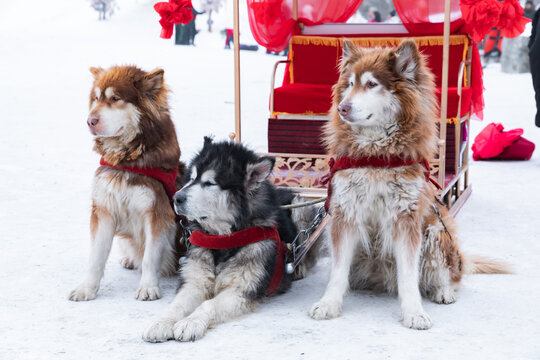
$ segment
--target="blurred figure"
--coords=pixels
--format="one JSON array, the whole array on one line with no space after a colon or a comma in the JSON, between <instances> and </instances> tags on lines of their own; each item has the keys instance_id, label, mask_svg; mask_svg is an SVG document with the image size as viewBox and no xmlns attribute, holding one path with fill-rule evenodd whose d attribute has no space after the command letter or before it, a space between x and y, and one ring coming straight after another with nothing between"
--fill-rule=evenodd
<instances>
[{"instance_id":1,"label":"blurred figure","mask_svg":"<svg viewBox=\"0 0 540 360\"><path fill-rule=\"evenodd\" d=\"M379 12L376 8L372 7L369 11L369 16L368 23L378 23L382 22L381 14Z\"/></svg>"},{"instance_id":2,"label":"blurred figure","mask_svg":"<svg viewBox=\"0 0 540 360\"><path fill-rule=\"evenodd\" d=\"M397 15L396 10L391 10L386 21L384 22L389 23L400 23L401 21Z\"/></svg>"},{"instance_id":3,"label":"blurred figure","mask_svg":"<svg viewBox=\"0 0 540 360\"><path fill-rule=\"evenodd\" d=\"M484 50L484 66L487 66L492 56L495 56L496 62L500 62L500 58L502 53L502 44L503 38L500 33L500 30L495 27L488 33L485 41Z\"/></svg>"},{"instance_id":4,"label":"blurred figure","mask_svg":"<svg viewBox=\"0 0 540 360\"><path fill-rule=\"evenodd\" d=\"M109 18L113 15L115 10L117 6L115 0L91 0L91 7L98 12L99 19L100 21L105 20L106 20L108 16Z\"/></svg>"},{"instance_id":5,"label":"blurred figure","mask_svg":"<svg viewBox=\"0 0 540 360\"><path fill-rule=\"evenodd\" d=\"M540 9L535 12L532 22L532 29L530 38L528 46L529 48L529 52L530 66L534 90L535 90L535 96L537 111L535 119L535 125L540 128L540 26L538 26L540 15Z\"/></svg>"},{"instance_id":6,"label":"blurred figure","mask_svg":"<svg viewBox=\"0 0 540 360\"><path fill-rule=\"evenodd\" d=\"M534 17L535 12L533 2L531 1L527 1L525 4L524 10L524 14L523 16L532 20Z\"/></svg>"},{"instance_id":7,"label":"blurred figure","mask_svg":"<svg viewBox=\"0 0 540 360\"><path fill-rule=\"evenodd\" d=\"M175 45L194 45L194 39L198 31L195 26L195 23L197 15L204 14L204 12L199 12L192 8L193 18L189 23L185 25L181 24L177 24L175 27L176 31L175 36Z\"/></svg>"}]
</instances>

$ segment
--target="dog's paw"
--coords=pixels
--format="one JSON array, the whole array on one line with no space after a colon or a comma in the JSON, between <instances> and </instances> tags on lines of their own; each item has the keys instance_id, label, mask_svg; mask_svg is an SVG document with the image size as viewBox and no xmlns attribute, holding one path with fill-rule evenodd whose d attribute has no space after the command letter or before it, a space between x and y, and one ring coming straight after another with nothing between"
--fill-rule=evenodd
<instances>
[{"instance_id":1,"label":"dog's paw","mask_svg":"<svg viewBox=\"0 0 540 360\"><path fill-rule=\"evenodd\" d=\"M160 298L161 298L160 290L158 286L153 286L147 287L141 286L137 291L135 297L138 300L145 301L149 301L156 300Z\"/></svg>"},{"instance_id":2,"label":"dog's paw","mask_svg":"<svg viewBox=\"0 0 540 360\"><path fill-rule=\"evenodd\" d=\"M196 318L192 318L188 317L178 322L174 325L174 339L185 342L190 341L195 341L203 337L208 327L206 323L200 319Z\"/></svg>"},{"instance_id":3,"label":"dog's paw","mask_svg":"<svg viewBox=\"0 0 540 360\"><path fill-rule=\"evenodd\" d=\"M309 313L312 318L317 320L330 319L335 318L341 315L341 305L337 302L327 302L321 300L313 305Z\"/></svg>"},{"instance_id":4,"label":"dog's paw","mask_svg":"<svg viewBox=\"0 0 540 360\"><path fill-rule=\"evenodd\" d=\"M87 301L95 299L97 295L98 289L98 287L90 287L82 285L80 285L80 286L70 292L68 299L72 301Z\"/></svg>"},{"instance_id":5,"label":"dog's paw","mask_svg":"<svg viewBox=\"0 0 540 360\"><path fill-rule=\"evenodd\" d=\"M164 342L174 338L174 330L173 332L174 321L161 320L152 324L145 329L142 336L142 339L147 342L155 343L160 342Z\"/></svg>"},{"instance_id":6,"label":"dog's paw","mask_svg":"<svg viewBox=\"0 0 540 360\"><path fill-rule=\"evenodd\" d=\"M134 269L134 267L135 267L133 262L130 258L126 257L123 257L120 261L120 263L124 268L129 269Z\"/></svg>"},{"instance_id":7,"label":"dog's paw","mask_svg":"<svg viewBox=\"0 0 540 360\"><path fill-rule=\"evenodd\" d=\"M457 293L454 288L448 287L441 287L436 290L432 293L430 297L432 301L433 301L440 304L450 304L454 303L457 299Z\"/></svg>"},{"instance_id":8,"label":"dog's paw","mask_svg":"<svg viewBox=\"0 0 540 360\"><path fill-rule=\"evenodd\" d=\"M418 330L426 330L432 327L432 321L430 317L424 312L419 313L404 313L402 323L406 327Z\"/></svg>"}]
</instances>

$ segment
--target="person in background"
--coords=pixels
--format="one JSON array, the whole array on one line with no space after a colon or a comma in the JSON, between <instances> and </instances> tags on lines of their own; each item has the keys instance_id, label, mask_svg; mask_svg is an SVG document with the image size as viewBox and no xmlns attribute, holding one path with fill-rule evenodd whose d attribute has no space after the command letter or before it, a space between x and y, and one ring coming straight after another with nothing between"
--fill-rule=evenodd
<instances>
[{"instance_id":1,"label":"person in background","mask_svg":"<svg viewBox=\"0 0 540 360\"><path fill-rule=\"evenodd\" d=\"M528 45L529 49L529 53L530 67L533 85L535 92L535 96L537 112L535 118L535 125L540 128L540 26L537 25L540 19L540 8L534 15L532 22L532 29L531 34Z\"/></svg>"},{"instance_id":2,"label":"person in background","mask_svg":"<svg viewBox=\"0 0 540 360\"><path fill-rule=\"evenodd\" d=\"M381 15L377 9L373 7L369 9L369 16L368 23L380 23L382 20Z\"/></svg>"},{"instance_id":3,"label":"person in background","mask_svg":"<svg viewBox=\"0 0 540 360\"><path fill-rule=\"evenodd\" d=\"M525 4L524 10L524 14L523 16L532 20L534 16L535 12L533 2L531 1L527 1Z\"/></svg>"}]
</instances>

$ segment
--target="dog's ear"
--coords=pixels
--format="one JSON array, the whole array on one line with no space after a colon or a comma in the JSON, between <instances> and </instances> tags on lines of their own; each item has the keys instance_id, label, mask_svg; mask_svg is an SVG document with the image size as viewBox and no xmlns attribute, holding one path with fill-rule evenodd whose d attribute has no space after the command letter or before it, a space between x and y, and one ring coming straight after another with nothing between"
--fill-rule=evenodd
<instances>
[{"instance_id":1,"label":"dog's ear","mask_svg":"<svg viewBox=\"0 0 540 360\"><path fill-rule=\"evenodd\" d=\"M266 180L272 171L275 163L275 159L271 157L261 157L255 162L247 164L246 178L248 189Z\"/></svg>"},{"instance_id":2,"label":"dog's ear","mask_svg":"<svg viewBox=\"0 0 540 360\"><path fill-rule=\"evenodd\" d=\"M213 143L213 137L211 136L205 136L204 138L204 142L203 149L208 147L209 146Z\"/></svg>"},{"instance_id":3,"label":"dog's ear","mask_svg":"<svg viewBox=\"0 0 540 360\"><path fill-rule=\"evenodd\" d=\"M397 73L406 78L413 80L415 77L417 69L420 59L418 48L416 44L413 40L404 40L395 51L396 58L395 61L395 69Z\"/></svg>"},{"instance_id":4,"label":"dog's ear","mask_svg":"<svg viewBox=\"0 0 540 360\"><path fill-rule=\"evenodd\" d=\"M360 51L359 50L352 40L345 38L343 40L343 48L342 50L343 54L343 58L347 58L354 54L356 54Z\"/></svg>"},{"instance_id":5,"label":"dog's ear","mask_svg":"<svg viewBox=\"0 0 540 360\"><path fill-rule=\"evenodd\" d=\"M142 76L140 79L135 81L135 86L143 92L150 95L154 95L158 93L162 89L164 85L164 69L157 68Z\"/></svg>"},{"instance_id":6,"label":"dog's ear","mask_svg":"<svg viewBox=\"0 0 540 360\"><path fill-rule=\"evenodd\" d=\"M95 79L97 80L101 75L104 71L104 69L100 67L90 67L89 70L92 74L94 78Z\"/></svg>"}]
</instances>

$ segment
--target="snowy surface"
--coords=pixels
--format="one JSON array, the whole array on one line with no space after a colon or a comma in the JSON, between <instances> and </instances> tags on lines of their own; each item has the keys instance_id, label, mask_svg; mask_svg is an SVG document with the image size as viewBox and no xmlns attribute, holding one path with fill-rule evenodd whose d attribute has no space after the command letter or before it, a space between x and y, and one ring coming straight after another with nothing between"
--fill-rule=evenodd
<instances>
[{"instance_id":1,"label":"snowy surface","mask_svg":"<svg viewBox=\"0 0 540 360\"><path fill-rule=\"evenodd\" d=\"M342 318L319 322L307 317L308 308L323 294L331 265L324 259L306 279L294 283L290 293L267 300L255 313L217 327L196 343L147 344L140 339L143 328L173 299L177 280L163 279L164 298L153 302L137 302L134 297L140 274L120 267L118 249L113 248L97 300L79 303L69 302L66 294L82 280L88 257L90 194L91 179L98 162L85 121L91 77L87 67L134 63L146 69L163 67L173 94L170 102L185 161L201 146L203 135L212 134L225 139L234 128L233 69L232 51L223 49L224 40L219 34L202 32L196 39L197 47L180 47L158 37L160 31L151 1L135 0L120 2L120 10L107 22L97 22L97 16L83 0L33 1L0 3L0 70L2 82L0 93L0 192L0 359L59 359L212 358L251 359L255 358L320 359L429 359L463 358L486 359L540 359L540 281L538 220L540 211L540 150L527 162L473 162L471 172L473 194L457 217L463 250L504 259L515 264L515 275L477 275L464 278L457 303L443 306L423 301L435 324L429 331L412 331L399 325L400 311L397 298L365 292L351 294L345 299ZM473 123L473 136L489 122L501 122L508 128L523 127L527 138L540 145L540 130L534 127L535 104L530 75L506 75L494 64L485 71L486 102L485 121ZM242 52L243 116L243 138L256 150L266 149L266 121L270 75L273 62L279 58L259 52ZM216 17L215 30L232 26L229 14ZM243 42L252 43L245 15L242 24ZM198 28L205 28L205 15L198 18ZM233 12L230 4L223 11Z\"/></svg>"}]
</instances>

